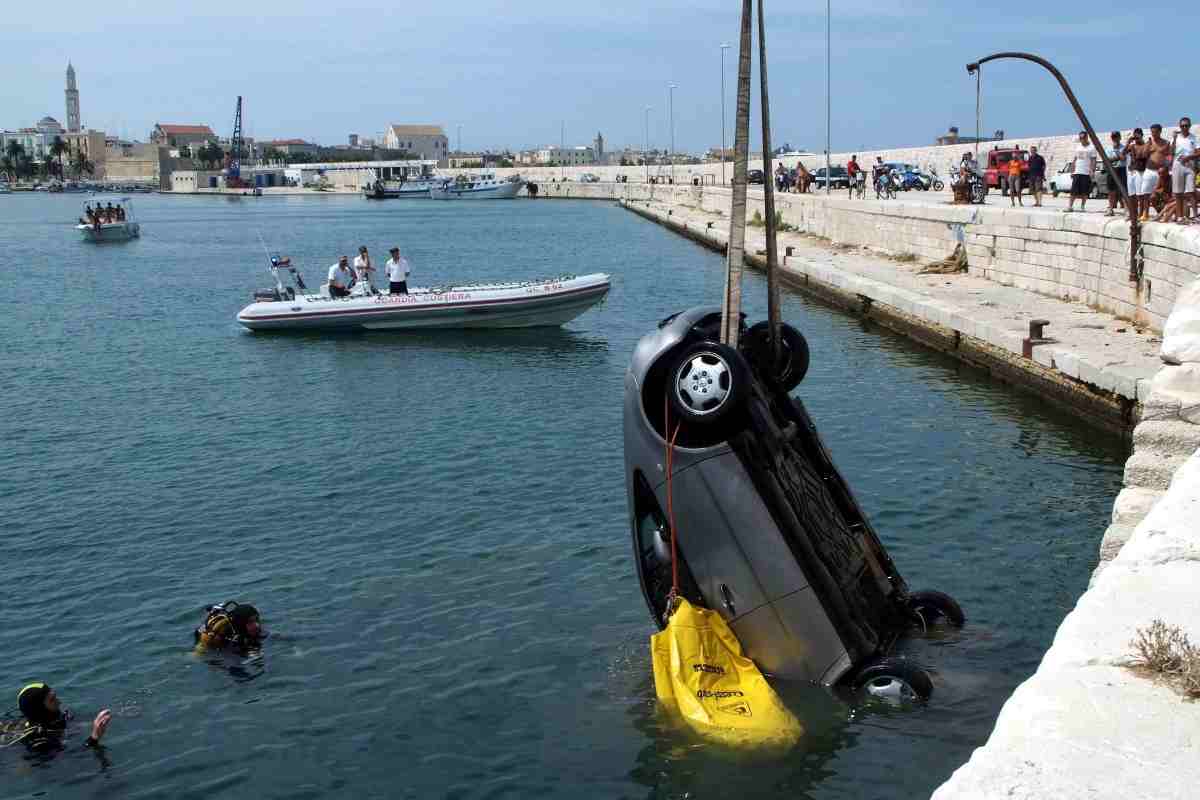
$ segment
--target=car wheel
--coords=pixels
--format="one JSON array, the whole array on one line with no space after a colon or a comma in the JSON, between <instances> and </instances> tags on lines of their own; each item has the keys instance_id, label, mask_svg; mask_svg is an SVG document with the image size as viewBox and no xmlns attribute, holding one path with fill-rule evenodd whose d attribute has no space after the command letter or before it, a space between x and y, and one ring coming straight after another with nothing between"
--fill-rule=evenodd
<instances>
[{"instance_id":1,"label":"car wheel","mask_svg":"<svg viewBox=\"0 0 1200 800\"><path fill-rule=\"evenodd\" d=\"M669 373L669 396L672 409L684 420L692 424L712 425L725 418L739 407L745 394L749 377L745 362L737 351L721 343L702 341L686 347L677 358Z\"/></svg>"},{"instance_id":2,"label":"car wheel","mask_svg":"<svg viewBox=\"0 0 1200 800\"><path fill-rule=\"evenodd\" d=\"M851 684L855 691L865 698L879 699L898 704L928 700L933 692L932 682L927 672L906 658L894 657L881 657L873 660L861 667L854 675Z\"/></svg>"},{"instance_id":3,"label":"car wheel","mask_svg":"<svg viewBox=\"0 0 1200 800\"><path fill-rule=\"evenodd\" d=\"M757 373L770 385L779 391L788 392L795 388L804 378L810 366L810 351L805 337L791 325L781 322L780 331L782 350L778 363L774 363L771 351L769 323L764 321L756 324L748 330L743 345L747 358Z\"/></svg>"},{"instance_id":4,"label":"car wheel","mask_svg":"<svg viewBox=\"0 0 1200 800\"><path fill-rule=\"evenodd\" d=\"M913 615L915 625L923 630L927 630L939 619L943 619L953 627L962 627L965 622L965 616L960 605L950 595L934 590L924 590L911 593L908 598L908 608Z\"/></svg>"},{"instance_id":5,"label":"car wheel","mask_svg":"<svg viewBox=\"0 0 1200 800\"><path fill-rule=\"evenodd\" d=\"M1060 192L1059 191L1056 187L1052 187L1051 191L1053 199L1058 197Z\"/></svg>"}]
</instances>

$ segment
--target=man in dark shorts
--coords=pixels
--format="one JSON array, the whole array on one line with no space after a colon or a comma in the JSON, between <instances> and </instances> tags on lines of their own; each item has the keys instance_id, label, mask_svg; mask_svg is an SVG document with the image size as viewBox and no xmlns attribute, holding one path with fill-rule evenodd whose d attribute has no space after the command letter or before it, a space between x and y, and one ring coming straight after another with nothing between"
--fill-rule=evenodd
<instances>
[{"instance_id":1,"label":"man in dark shorts","mask_svg":"<svg viewBox=\"0 0 1200 800\"><path fill-rule=\"evenodd\" d=\"M1080 212L1085 210L1086 201L1092 190L1092 176L1094 172L1097 155L1094 147L1090 144L1088 135L1084 130L1079 133L1079 142L1073 150L1073 160L1071 193L1065 213L1073 213L1075 200L1080 199Z\"/></svg>"},{"instance_id":2,"label":"man in dark shorts","mask_svg":"<svg viewBox=\"0 0 1200 800\"><path fill-rule=\"evenodd\" d=\"M1045 158L1039 154L1036 146L1031 146L1029 158L1027 164L1028 171L1027 178L1035 201L1034 207L1042 207L1041 197L1043 190L1046 166Z\"/></svg>"},{"instance_id":3,"label":"man in dark shorts","mask_svg":"<svg viewBox=\"0 0 1200 800\"><path fill-rule=\"evenodd\" d=\"M1121 196L1120 187L1126 187L1128 182L1128 172L1125 164L1126 154L1119 131L1113 131L1110 135L1110 145L1106 153L1112 165L1117 179L1115 183L1110 180L1108 187L1108 209L1105 215L1110 217L1115 215L1118 201Z\"/></svg>"}]
</instances>

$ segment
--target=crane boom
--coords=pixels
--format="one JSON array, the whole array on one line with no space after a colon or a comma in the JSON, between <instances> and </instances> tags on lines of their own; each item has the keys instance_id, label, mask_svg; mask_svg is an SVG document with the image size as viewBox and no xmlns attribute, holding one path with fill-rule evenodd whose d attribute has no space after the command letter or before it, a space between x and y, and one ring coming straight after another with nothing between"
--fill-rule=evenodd
<instances>
[{"instance_id":1,"label":"crane boom","mask_svg":"<svg viewBox=\"0 0 1200 800\"><path fill-rule=\"evenodd\" d=\"M243 185L240 175L240 163L244 149L244 141L242 131L242 96L238 96L237 101L232 135L230 145L230 151L227 157L226 185L232 188L238 188Z\"/></svg>"}]
</instances>

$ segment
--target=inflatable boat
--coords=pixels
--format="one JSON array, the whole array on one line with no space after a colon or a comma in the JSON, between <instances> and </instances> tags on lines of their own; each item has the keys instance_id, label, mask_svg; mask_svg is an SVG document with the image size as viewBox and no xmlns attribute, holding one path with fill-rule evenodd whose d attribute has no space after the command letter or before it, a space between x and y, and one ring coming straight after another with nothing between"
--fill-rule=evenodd
<instances>
[{"instance_id":1,"label":"inflatable boat","mask_svg":"<svg viewBox=\"0 0 1200 800\"><path fill-rule=\"evenodd\" d=\"M324 285L319 292L308 293L298 275L292 270L300 291L282 284L276 267L277 287L256 291L254 301L238 313L237 322L252 330L357 329L376 330L450 328L512 328L558 326L573 320L604 299L611 286L609 275L600 273L507 283L470 285L435 288L414 288L404 295L378 292L361 283L354 286L349 297L332 298Z\"/></svg>"}]
</instances>

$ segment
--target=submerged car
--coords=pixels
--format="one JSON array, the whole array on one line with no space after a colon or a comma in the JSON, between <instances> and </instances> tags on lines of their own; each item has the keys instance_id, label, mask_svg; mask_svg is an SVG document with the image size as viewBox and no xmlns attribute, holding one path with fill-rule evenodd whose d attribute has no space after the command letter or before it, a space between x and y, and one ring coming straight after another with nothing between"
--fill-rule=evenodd
<instances>
[{"instance_id":1,"label":"submerged car","mask_svg":"<svg viewBox=\"0 0 1200 800\"><path fill-rule=\"evenodd\" d=\"M702 306L668 317L638 343L625 379L624 412L625 479L637 573L651 615L663 627L676 574L680 593L692 603L714 610L731 625L745 652L765 673L892 699L927 699L934 689L927 672L908 659L889 655L901 636L942 622L961 626L964 615L955 600L938 591L911 592L831 459L803 403L789 395L807 373L810 352L803 336L788 324L781 327L781 358L772 357L767 323L743 329L738 350L719 343L720 309ZM673 571L671 528L677 530Z\"/></svg>"}]
</instances>

